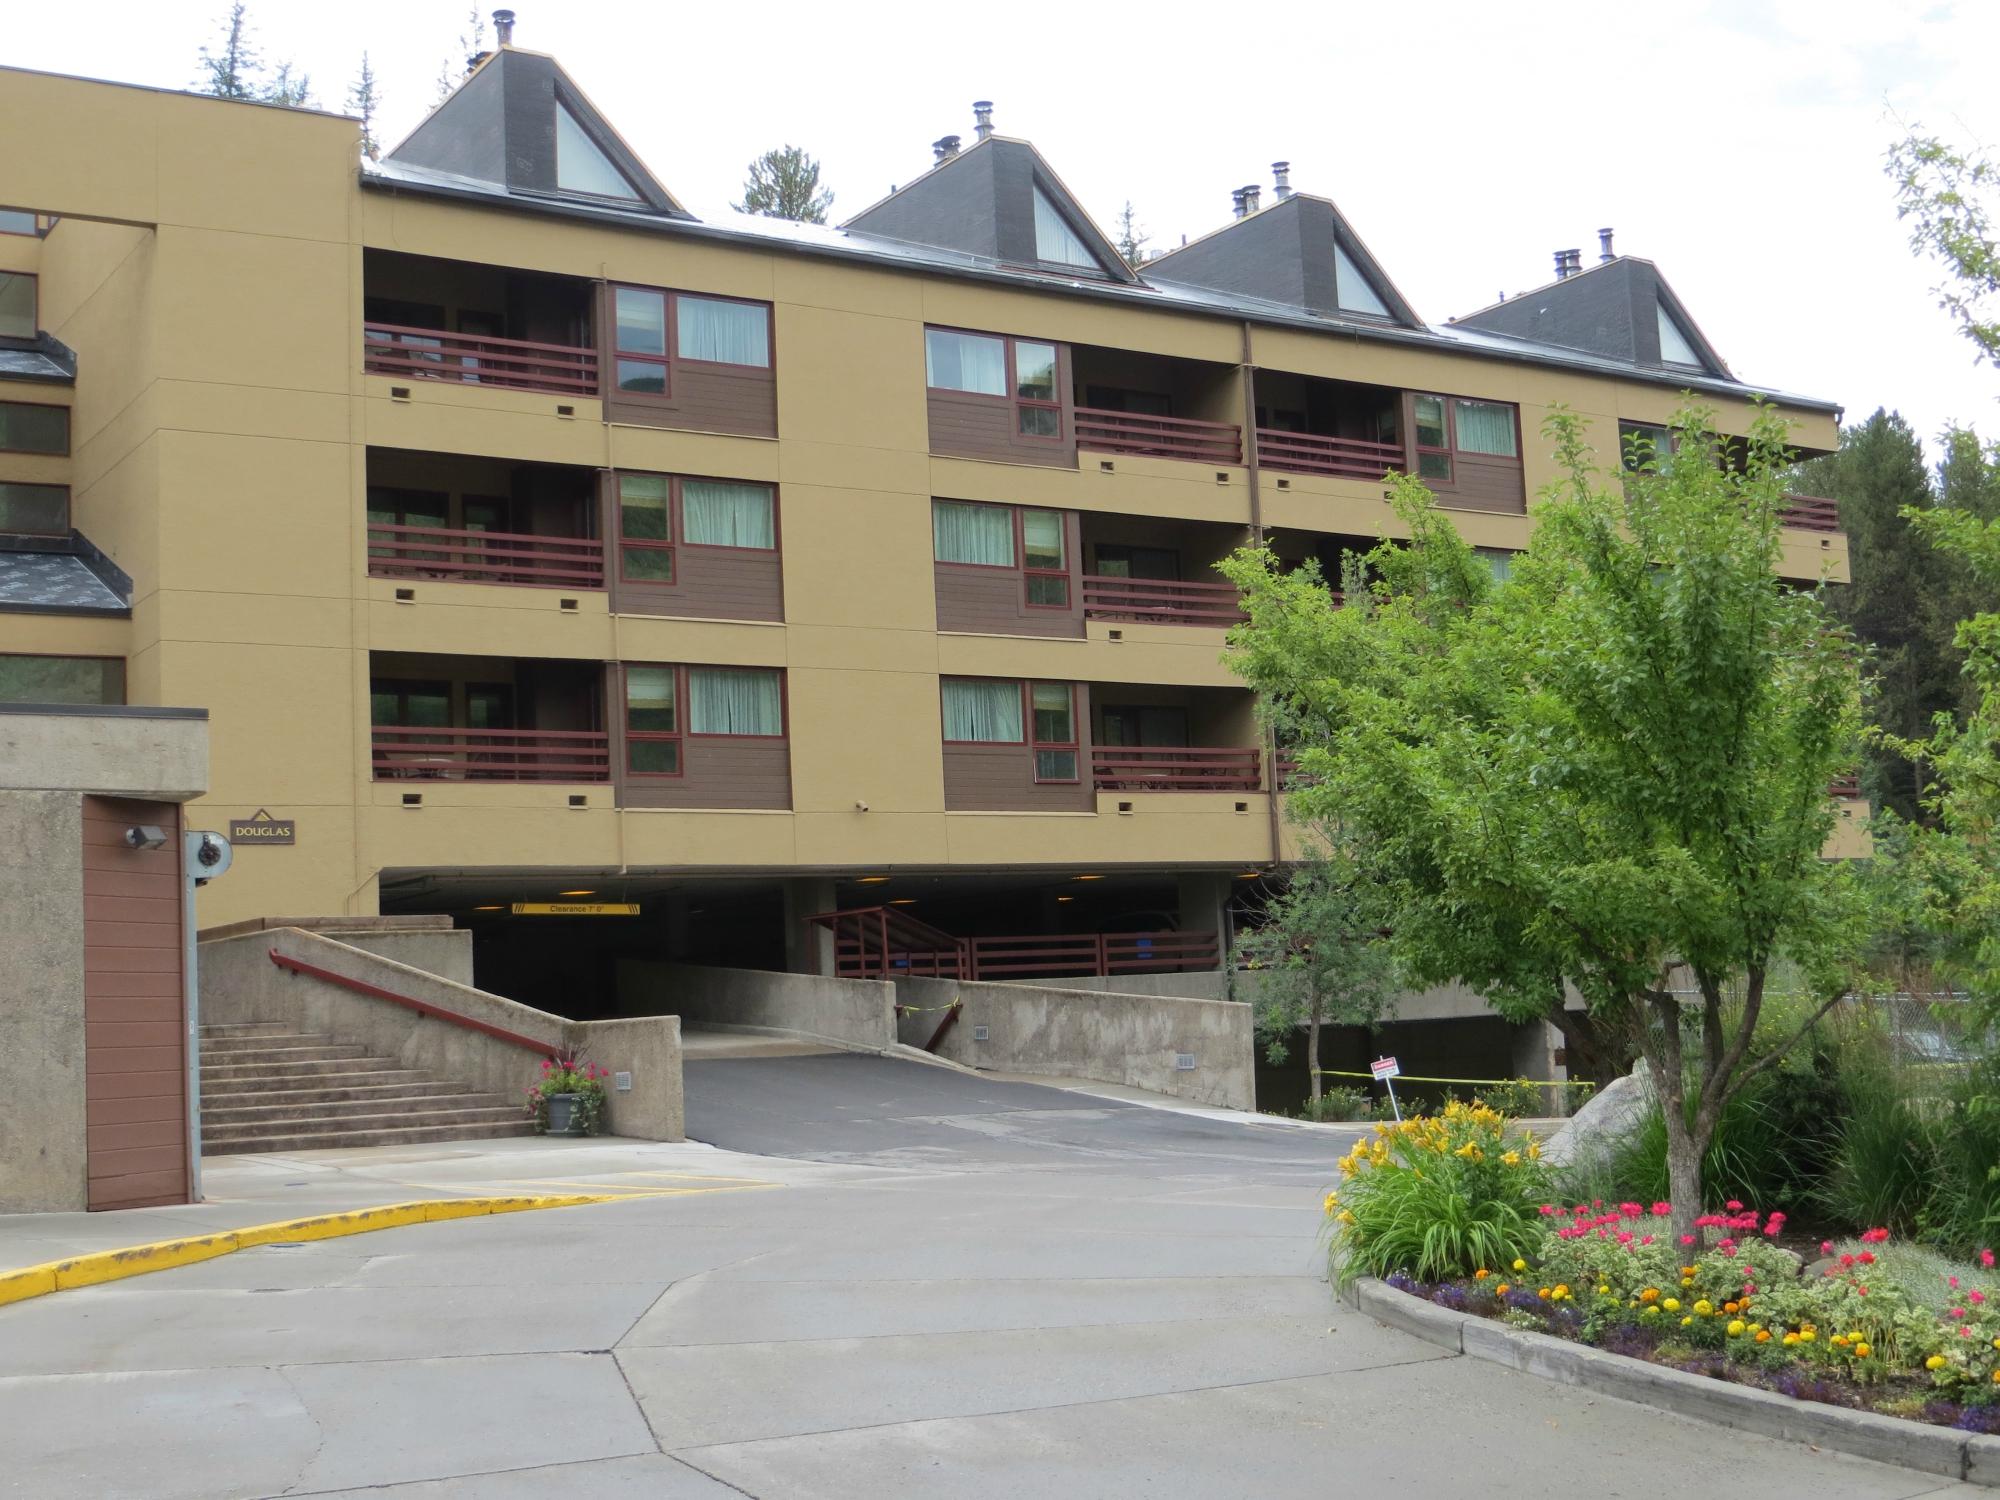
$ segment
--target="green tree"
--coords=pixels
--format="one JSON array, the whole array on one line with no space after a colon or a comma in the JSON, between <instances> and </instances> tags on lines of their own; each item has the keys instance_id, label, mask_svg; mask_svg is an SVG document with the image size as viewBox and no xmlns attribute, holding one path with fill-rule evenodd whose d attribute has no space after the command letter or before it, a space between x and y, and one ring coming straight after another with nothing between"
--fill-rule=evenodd
<instances>
[{"instance_id":1,"label":"green tree","mask_svg":"<svg viewBox=\"0 0 2000 1500\"><path fill-rule=\"evenodd\" d=\"M314 106L309 75L302 71L295 71L291 61L279 63L257 97L263 102L295 108L309 108Z\"/></svg>"},{"instance_id":2,"label":"green tree","mask_svg":"<svg viewBox=\"0 0 2000 1500\"><path fill-rule=\"evenodd\" d=\"M749 164L741 202L733 206L740 212L824 225L835 194L820 185L820 164L800 147L788 144L765 152Z\"/></svg>"},{"instance_id":3,"label":"green tree","mask_svg":"<svg viewBox=\"0 0 2000 1500\"><path fill-rule=\"evenodd\" d=\"M1398 988L1396 965L1386 940L1378 888L1369 881L1350 847L1338 832L1308 834L1316 851L1294 868L1284 889L1269 899L1260 925L1241 936L1236 945L1236 964L1256 973L1253 1003L1256 1030L1271 1064L1283 1065L1299 1032L1303 1027L1310 1098L1317 1103L1322 1094L1320 1039L1324 1025L1374 1025Z\"/></svg>"},{"instance_id":4,"label":"green tree","mask_svg":"<svg viewBox=\"0 0 2000 1500\"><path fill-rule=\"evenodd\" d=\"M238 0L219 23L220 31L216 47L203 46L199 50L197 76L193 86L196 91L227 99L263 102L290 107L311 107L310 78L287 60L268 73L255 41L245 2Z\"/></svg>"},{"instance_id":5,"label":"green tree","mask_svg":"<svg viewBox=\"0 0 2000 1500\"><path fill-rule=\"evenodd\" d=\"M1776 967L1788 962L1827 1009L1843 994L1861 926L1853 873L1820 857L1835 818L1826 783L1852 768L1860 739L1857 688L1846 641L1818 593L1790 590L1775 576L1788 473L1783 422L1767 411L1755 419L1738 467L1717 462L1709 413L1693 408L1676 419L1677 447L1620 482L1592 472L1579 421L1559 411L1548 425L1565 478L1542 496L1532 544L1497 581L1414 478L1395 480L1392 499L1411 540L1370 554L1371 587L1336 610L1316 576L1284 576L1268 552L1244 551L1224 567L1245 591L1250 624L1232 633L1233 664L1291 728L1309 783L1293 794L1302 815L1341 822L1365 844L1394 904L1397 950L1432 948L1416 967L1443 968L1455 951L1451 925L1525 935L1522 967L1509 974L1465 976L1510 1020L1550 1019L1555 975L1573 982L1598 1025L1631 1038L1666 1089L1684 1080L1686 1108L1664 1110L1676 1220L1683 1233L1702 1206L1701 1164L1726 1102L1797 1039L1752 1058L1751 1044Z\"/></svg>"},{"instance_id":6,"label":"green tree","mask_svg":"<svg viewBox=\"0 0 2000 1500\"><path fill-rule=\"evenodd\" d=\"M465 28L456 39L456 50L441 63L437 86L437 102L441 103L454 92L471 70L472 60L486 51L486 19L478 5L474 4L469 11Z\"/></svg>"},{"instance_id":7,"label":"green tree","mask_svg":"<svg viewBox=\"0 0 2000 1500\"><path fill-rule=\"evenodd\" d=\"M371 161L379 159L381 148L375 132L375 119L383 99L368 52L363 51L358 72L348 91L346 103L349 110L359 119L361 126L361 152Z\"/></svg>"},{"instance_id":8,"label":"green tree","mask_svg":"<svg viewBox=\"0 0 2000 1500\"><path fill-rule=\"evenodd\" d=\"M1996 205L2000 205L2000 167L1978 150L1964 150L1923 132L1919 125L1889 150L1887 169L1897 186L1898 216L1910 223L1912 249L1940 264L1947 276L1935 290L1942 306L1985 360L2000 362L2000 247L1995 238Z\"/></svg>"},{"instance_id":9,"label":"green tree","mask_svg":"<svg viewBox=\"0 0 2000 1500\"><path fill-rule=\"evenodd\" d=\"M1139 263L1144 247L1150 242L1150 236L1141 232L1133 205L1128 199L1124 204L1118 217L1115 242L1122 257L1128 265L1136 267Z\"/></svg>"}]
</instances>

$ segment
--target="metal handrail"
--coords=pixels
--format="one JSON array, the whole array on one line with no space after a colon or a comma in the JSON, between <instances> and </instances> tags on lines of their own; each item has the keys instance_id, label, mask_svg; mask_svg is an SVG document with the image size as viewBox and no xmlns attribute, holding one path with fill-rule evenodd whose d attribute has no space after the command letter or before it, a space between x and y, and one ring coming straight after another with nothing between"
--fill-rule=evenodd
<instances>
[{"instance_id":1,"label":"metal handrail","mask_svg":"<svg viewBox=\"0 0 2000 1500\"><path fill-rule=\"evenodd\" d=\"M274 948L269 951L270 961L282 969L343 987L355 992L394 1003L436 1019L440 1019L548 1057L560 1052L561 1048L421 1000L296 959Z\"/></svg>"}]
</instances>

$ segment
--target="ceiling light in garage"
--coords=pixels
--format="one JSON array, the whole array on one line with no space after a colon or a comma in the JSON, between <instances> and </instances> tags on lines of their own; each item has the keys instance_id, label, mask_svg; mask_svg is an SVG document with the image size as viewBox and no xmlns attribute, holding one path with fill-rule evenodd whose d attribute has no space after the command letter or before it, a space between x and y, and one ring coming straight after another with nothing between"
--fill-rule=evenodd
<instances>
[{"instance_id":1,"label":"ceiling light in garage","mask_svg":"<svg viewBox=\"0 0 2000 1500\"><path fill-rule=\"evenodd\" d=\"M577 897L588 896L596 894L595 890L585 889L560 891L558 895L564 897Z\"/></svg>"},{"instance_id":2,"label":"ceiling light in garage","mask_svg":"<svg viewBox=\"0 0 2000 1500\"><path fill-rule=\"evenodd\" d=\"M916 904L916 898L895 898L890 900L887 904L894 905L901 905Z\"/></svg>"},{"instance_id":3,"label":"ceiling light in garage","mask_svg":"<svg viewBox=\"0 0 2000 1500\"><path fill-rule=\"evenodd\" d=\"M473 908L474 911L488 912L493 911L500 911L505 909L504 905L496 904L491 905L481 905Z\"/></svg>"},{"instance_id":4,"label":"ceiling light in garage","mask_svg":"<svg viewBox=\"0 0 2000 1500\"><path fill-rule=\"evenodd\" d=\"M1079 874L1072 877L1073 881L1096 881L1105 878L1103 875L1092 873L1090 874Z\"/></svg>"},{"instance_id":5,"label":"ceiling light in garage","mask_svg":"<svg viewBox=\"0 0 2000 1500\"><path fill-rule=\"evenodd\" d=\"M877 884L886 882L892 877L877 875L858 877L856 883L863 884Z\"/></svg>"}]
</instances>

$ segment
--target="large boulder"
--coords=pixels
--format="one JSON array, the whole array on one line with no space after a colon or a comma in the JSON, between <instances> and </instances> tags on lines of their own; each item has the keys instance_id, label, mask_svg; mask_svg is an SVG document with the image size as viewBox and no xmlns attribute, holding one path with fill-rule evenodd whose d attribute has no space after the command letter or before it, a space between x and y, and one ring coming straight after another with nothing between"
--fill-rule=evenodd
<instances>
[{"instance_id":1,"label":"large boulder","mask_svg":"<svg viewBox=\"0 0 2000 1500\"><path fill-rule=\"evenodd\" d=\"M1641 1128L1655 1101L1655 1089L1646 1062L1636 1061L1633 1072L1612 1082L1599 1091L1543 1144L1542 1161L1548 1165L1586 1170L1608 1161L1620 1145Z\"/></svg>"}]
</instances>

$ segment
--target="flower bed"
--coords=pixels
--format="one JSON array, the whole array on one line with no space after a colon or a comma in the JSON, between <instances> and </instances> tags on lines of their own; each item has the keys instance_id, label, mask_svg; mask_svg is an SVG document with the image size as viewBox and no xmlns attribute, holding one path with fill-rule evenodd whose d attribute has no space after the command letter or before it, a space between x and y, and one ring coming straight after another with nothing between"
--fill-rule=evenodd
<instances>
[{"instance_id":1,"label":"flower bed","mask_svg":"<svg viewBox=\"0 0 2000 1500\"><path fill-rule=\"evenodd\" d=\"M1510 1143L1503 1117L1477 1103L1450 1105L1441 1115L1379 1125L1340 1161L1342 1182L1324 1201L1335 1280L1343 1287L1367 1275L1445 1308L1704 1376L1808 1400L1986 1434L2000 1434L2000 1279L1991 1249L1960 1265L1874 1228L1851 1240L1786 1249L1786 1215L1763 1214L1736 1201L1694 1220L1694 1233L1674 1234L1670 1203L1549 1202L1555 1179L1542 1167L1535 1142Z\"/></svg>"}]
</instances>

